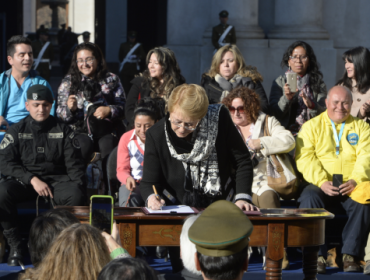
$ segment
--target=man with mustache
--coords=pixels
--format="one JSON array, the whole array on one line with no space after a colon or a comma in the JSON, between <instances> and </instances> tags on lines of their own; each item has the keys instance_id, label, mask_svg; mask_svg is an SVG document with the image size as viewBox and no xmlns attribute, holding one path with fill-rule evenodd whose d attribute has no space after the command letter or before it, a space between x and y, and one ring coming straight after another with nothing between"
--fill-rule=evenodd
<instances>
[{"instance_id":1,"label":"man with mustache","mask_svg":"<svg viewBox=\"0 0 370 280\"><path fill-rule=\"evenodd\" d=\"M27 90L33 85L39 84L47 86L51 90L50 86L46 80L39 76L37 71L32 70L34 60L32 48L30 40L20 35L12 36L7 43L7 59L11 67L11 68L0 74L0 141L2 140L7 129L13 124L17 123L22 119L29 115L29 113L26 109L25 104L27 100ZM51 115L54 115L55 109L55 101L51 110Z\"/></svg>"}]
</instances>

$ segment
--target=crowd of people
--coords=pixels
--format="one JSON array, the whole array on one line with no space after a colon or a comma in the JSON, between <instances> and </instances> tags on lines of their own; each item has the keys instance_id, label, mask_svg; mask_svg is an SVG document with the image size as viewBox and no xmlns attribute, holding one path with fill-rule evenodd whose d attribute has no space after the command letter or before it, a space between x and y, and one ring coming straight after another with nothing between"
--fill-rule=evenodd
<instances>
[{"instance_id":1,"label":"crowd of people","mask_svg":"<svg viewBox=\"0 0 370 280\"><path fill-rule=\"evenodd\" d=\"M122 207L146 206L154 210L166 205L182 204L217 212L220 219L228 212L233 224L244 223L240 230L233 232L220 231L213 241L228 235L235 239L242 233L241 243L223 255L222 248L204 246L206 237L202 228L202 214L184 238L196 245L196 261L180 261L180 249L169 248L172 265L179 278L191 273L195 278L216 279L214 275L225 273L219 263L238 260L237 269L220 279L239 279L248 266L247 249L252 226L241 210L252 211L262 208L280 208L282 199L295 199L299 208L314 208L339 207L346 211L348 219L342 233L343 271L362 271L360 260L365 258L364 274L370 274L370 197L368 186L370 175L370 51L362 46L344 52L345 69L343 77L328 92L313 49L307 42L298 41L288 46L282 57L281 65L285 72L273 82L268 99L262 84L263 76L255 66L248 65L235 44L224 44L215 52L209 70L200 77L200 85L186 83L173 51L165 47L153 48L146 56L146 69L135 77L123 87L119 76L109 72L103 54L98 45L87 41L74 46L70 67L60 85L57 93L53 93L48 82L33 69L34 46L29 39L14 35L7 43L7 57L11 68L0 75L0 118L1 132L0 157L0 223L10 248L8 265L18 265L23 259L16 204L23 201L34 200L39 196L46 197L58 205L78 206L87 204L85 167L99 159L105 167L109 156L117 147L117 178L121 183L116 202ZM119 279L120 274L131 270L132 279L138 279L134 271L141 270L146 279L157 279L152 270L143 262L130 259L115 237L103 235L92 227L51 215L36 219L31 229L29 249L35 268L26 272L23 279L46 279L52 271L56 274L65 267L74 265L72 279ZM318 273L326 273L326 248L322 246L318 258ZM124 257L110 262L115 248ZM131 33L130 49L134 47L136 34ZM47 228L58 229L58 233L41 232ZM39 237L44 233L46 241L38 245ZM128 63L137 63L138 55L134 55ZM103 167L103 183L108 180ZM159 198L153 191L153 184L158 191ZM90 258L80 257L81 252Z\"/></svg>"}]
</instances>

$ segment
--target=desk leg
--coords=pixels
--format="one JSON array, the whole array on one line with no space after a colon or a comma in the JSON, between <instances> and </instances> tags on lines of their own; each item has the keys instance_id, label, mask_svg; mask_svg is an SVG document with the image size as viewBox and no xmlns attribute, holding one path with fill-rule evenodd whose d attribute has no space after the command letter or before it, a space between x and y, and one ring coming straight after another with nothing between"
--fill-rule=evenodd
<instances>
[{"instance_id":1,"label":"desk leg","mask_svg":"<svg viewBox=\"0 0 370 280\"><path fill-rule=\"evenodd\" d=\"M303 272L305 276L304 280L314 280L316 279L317 271L317 262L318 256L319 246L314 246L310 247L304 247L303 250Z\"/></svg>"},{"instance_id":2,"label":"desk leg","mask_svg":"<svg viewBox=\"0 0 370 280\"><path fill-rule=\"evenodd\" d=\"M284 254L284 240L285 224L268 224L268 245L266 253L266 280L278 280L282 279L282 262Z\"/></svg>"},{"instance_id":3,"label":"desk leg","mask_svg":"<svg viewBox=\"0 0 370 280\"><path fill-rule=\"evenodd\" d=\"M120 223L118 224L120 237L121 239L121 243L124 249L126 249L128 252L132 257L136 257L136 242L137 244L136 237L136 224L134 223Z\"/></svg>"}]
</instances>

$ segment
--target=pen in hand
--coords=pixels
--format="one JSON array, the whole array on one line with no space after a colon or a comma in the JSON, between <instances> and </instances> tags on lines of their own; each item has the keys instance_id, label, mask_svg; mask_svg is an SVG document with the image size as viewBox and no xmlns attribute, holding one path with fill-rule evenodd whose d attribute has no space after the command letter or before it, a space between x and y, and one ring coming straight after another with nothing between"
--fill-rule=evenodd
<instances>
[{"instance_id":1,"label":"pen in hand","mask_svg":"<svg viewBox=\"0 0 370 280\"><path fill-rule=\"evenodd\" d=\"M153 184L153 189L156 199L162 204L161 202L161 198L160 198L156 189L154 185ZM160 206L160 210L162 210L162 205Z\"/></svg>"}]
</instances>

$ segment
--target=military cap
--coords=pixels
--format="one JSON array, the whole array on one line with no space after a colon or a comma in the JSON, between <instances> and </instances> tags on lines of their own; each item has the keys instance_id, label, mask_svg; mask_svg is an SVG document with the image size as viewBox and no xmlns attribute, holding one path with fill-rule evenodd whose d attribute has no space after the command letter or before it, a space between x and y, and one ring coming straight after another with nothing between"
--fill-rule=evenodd
<instances>
[{"instance_id":1,"label":"military cap","mask_svg":"<svg viewBox=\"0 0 370 280\"><path fill-rule=\"evenodd\" d=\"M53 103L54 100L53 95L50 89L47 87L43 85L38 84L30 87L27 91L27 99L32 100L40 100L38 101L44 100L50 102L48 103Z\"/></svg>"},{"instance_id":2,"label":"military cap","mask_svg":"<svg viewBox=\"0 0 370 280\"><path fill-rule=\"evenodd\" d=\"M35 32L39 34L50 35L48 33L48 29L43 26L45 25L41 25L40 28Z\"/></svg>"},{"instance_id":3,"label":"military cap","mask_svg":"<svg viewBox=\"0 0 370 280\"><path fill-rule=\"evenodd\" d=\"M82 36L86 38L87 37L89 37L91 33L87 31L86 31L82 33Z\"/></svg>"},{"instance_id":4,"label":"military cap","mask_svg":"<svg viewBox=\"0 0 370 280\"><path fill-rule=\"evenodd\" d=\"M135 31L130 31L128 34L129 37L137 37L137 32Z\"/></svg>"},{"instance_id":5,"label":"military cap","mask_svg":"<svg viewBox=\"0 0 370 280\"><path fill-rule=\"evenodd\" d=\"M220 200L212 204L202 212L199 218L194 223L189 230L189 238L196 246L197 251L203 255L217 257L228 256L242 251L249 243L249 237L253 230L253 225L245 214L235 204L225 200Z\"/></svg>"},{"instance_id":6,"label":"military cap","mask_svg":"<svg viewBox=\"0 0 370 280\"><path fill-rule=\"evenodd\" d=\"M225 10L224 10L220 12L219 15L220 17L224 18L228 17L229 13Z\"/></svg>"}]
</instances>

